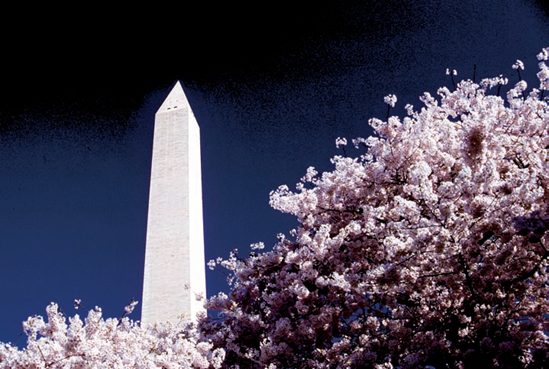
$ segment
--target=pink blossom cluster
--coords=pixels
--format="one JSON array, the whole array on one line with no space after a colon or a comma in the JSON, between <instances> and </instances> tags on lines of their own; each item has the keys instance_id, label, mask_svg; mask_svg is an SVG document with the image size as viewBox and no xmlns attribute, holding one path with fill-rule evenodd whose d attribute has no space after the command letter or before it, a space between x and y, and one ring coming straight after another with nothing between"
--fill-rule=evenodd
<instances>
[{"instance_id":1,"label":"pink blossom cluster","mask_svg":"<svg viewBox=\"0 0 549 369\"><path fill-rule=\"evenodd\" d=\"M195 326L191 322L174 325L168 323L142 327L126 317L119 319L103 319L101 309L97 308L89 311L87 317L83 320L77 315L67 319L59 310L58 306L52 302L47 308L47 322L40 316L29 318L23 325L28 338L27 347L21 350L9 344L0 343L0 368L4 369L37 368L97 369L104 368L123 369L130 368L149 369L174 368L220 368L224 357L224 349L212 349L212 344L201 340ZM131 310L136 305L133 301L125 310Z\"/></svg>"},{"instance_id":2,"label":"pink blossom cluster","mask_svg":"<svg viewBox=\"0 0 549 369\"><path fill-rule=\"evenodd\" d=\"M502 76L477 82L463 79L454 89L440 88L436 99L427 92L420 98L424 105L419 111L407 104L405 117L390 116L386 121L370 119L375 136L353 140L356 147L366 146L368 151L357 157L334 156L334 170L320 174L310 167L294 192L284 185L271 193L270 203L273 208L296 216L300 226L279 240L272 250L241 259L235 252L223 263L233 274L231 295L220 294L207 302L207 308L220 311L220 319L203 319L199 328L217 347L226 349L225 367L250 368L427 368L549 368L549 282L548 277L549 233L549 110L543 91L547 86L547 48L540 55L540 88L526 92L526 82L521 80L501 98L499 89L509 81ZM397 99L386 97L385 102L392 105ZM347 142L339 138L335 144L340 147Z\"/></svg>"}]
</instances>

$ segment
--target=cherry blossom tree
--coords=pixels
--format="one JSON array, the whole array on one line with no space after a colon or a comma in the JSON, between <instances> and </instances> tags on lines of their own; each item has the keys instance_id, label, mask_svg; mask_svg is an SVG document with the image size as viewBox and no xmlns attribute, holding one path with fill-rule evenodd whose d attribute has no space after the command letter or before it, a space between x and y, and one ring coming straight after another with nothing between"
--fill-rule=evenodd
<instances>
[{"instance_id":1,"label":"cherry blossom tree","mask_svg":"<svg viewBox=\"0 0 549 369\"><path fill-rule=\"evenodd\" d=\"M143 327L126 317L118 319L103 319L101 309L97 308L89 311L87 317L83 320L77 315L67 319L60 311L57 305L52 303L47 308L47 322L40 316L29 318L23 325L28 338L27 347L21 350L9 344L0 343L0 368L13 369L63 368L78 369L112 368L116 369L137 368L144 369L219 368L224 357L224 349L212 349L212 344L201 340L193 323L183 323L176 325L166 323ZM126 307L125 315L129 314L136 304L132 303Z\"/></svg>"},{"instance_id":2,"label":"cherry blossom tree","mask_svg":"<svg viewBox=\"0 0 549 369\"><path fill-rule=\"evenodd\" d=\"M423 368L536 368L549 367L549 298L548 273L549 243L549 112L544 93L549 88L548 47L539 54L539 85L527 92L527 83L521 79L501 97L503 87L509 81L501 76L480 81L464 80L451 89L440 87L437 99L427 92L420 98L424 105L419 111L406 104L407 117L388 116L388 120L370 119L375 136L353 139L354 146L366 148L355 157L334 156L334 171L320 174L310 167L293 192L285 185L271 193L270 206L296 217L300 225L287 236L281 234L272 251L260 252L264 244L255 244L249 257L240 258L235 250L227 260L211 261L211 268L218 264L231 271L231 296L220 293L207 303L209 309L219 311L219 318L204 318L199 327L216 347L226 349L225 367L247 368ZM396 96L385 97L389 109L396 104ZM520 71L525 65L518 60L512 68ZM336 145L345 147L346 139L337 139Z\"/></svg>"}]
</instances>

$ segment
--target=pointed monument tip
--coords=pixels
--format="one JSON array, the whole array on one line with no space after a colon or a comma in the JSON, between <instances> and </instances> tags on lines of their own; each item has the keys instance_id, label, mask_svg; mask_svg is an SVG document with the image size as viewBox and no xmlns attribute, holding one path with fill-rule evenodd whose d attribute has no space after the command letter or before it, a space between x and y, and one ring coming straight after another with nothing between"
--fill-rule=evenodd
<instances>
[{"instance_id":1,"label":"pointed monument tip","mask_svg":"<svg viewBox=\"0 0 549 369\"><path fill-rule=\"evenodd\" d=\"M177 81L172 89L161 106L158 110L157 113L165 112L177 109L188 108L189 104L181 84L180 81Z\"/></svg>"},{"instance_id":2,"label":"pointed monument tip","mask_svg":"<svg viewBox=\"0 0 549 369\"><path fill-rule=\"evenodd\" d=\"M183 89L182 86L179 80L177 80L172 89L170 93L172 93L174 91L181 91L182 93Z\"/></svg>"}]
</instances>

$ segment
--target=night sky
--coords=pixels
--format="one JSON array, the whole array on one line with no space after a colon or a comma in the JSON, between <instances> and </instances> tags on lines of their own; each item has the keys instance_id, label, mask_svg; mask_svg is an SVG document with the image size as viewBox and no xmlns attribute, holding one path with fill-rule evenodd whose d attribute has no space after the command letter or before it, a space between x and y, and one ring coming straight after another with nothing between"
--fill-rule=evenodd
<instances>
[{"instance_id":1,"label":"night sky","mask_svg":"<svg viewBox=\"0 0 549 369\"><path fill-rule=\"evenodd\" d=\"M87 309L102 306L105 317L119 317L131 298L141 299L154 114L176 81L182 82L201 129L206 260L226 255L235 247L246 257L250 244L263 240L269 249L276 241L276 234L298 226L294 218L269 208L268 193L284 183L293 188L310 165L322 171L331 169L330 158L340 153L335 146L336 137L366 137L372 133L366 121L371 117L386 118L387 107L382 98L391 92L399 97L394 113L402 115L406 102L421 107L418 96L425 91L435 94L437 87L452 85L445 68L457 69L459 78L472 78L475 64L477 79L505 74L513 84L519 79L511 65L520 58L527 68L521 75L536 88L537 53L549 45L549 10L536 0L481 0L395 1L346 1L296 6L296 2L282 1L247 7L236 5L184 5L114 10L109 8L15 9L5 13L0 50L0 341L24 344L21 322L31 315L45 315L45 307L54 300L69 317L75 313L73 302L77 297ZM221 272L207 270L208 296L228 289ZM131 317L139 320L140 308Z\"/></svg>"}]
</instances>

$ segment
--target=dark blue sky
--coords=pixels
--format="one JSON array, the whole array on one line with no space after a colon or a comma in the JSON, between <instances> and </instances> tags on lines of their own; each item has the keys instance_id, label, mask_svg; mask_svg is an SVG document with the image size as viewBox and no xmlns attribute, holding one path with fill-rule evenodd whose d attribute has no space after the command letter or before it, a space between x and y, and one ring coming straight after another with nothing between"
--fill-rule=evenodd
<instances>
[{"instance_id":1,"label":"dark blue sky","mask_svg":"<svg viewBox=\"0 0 549 369\"><path fill-rule=\"evenodd\" d=\"M0 341L15 342L22 331L21 322L31 315L41 314L50 301L58 302L68 316L75 313L71 302L78 297L86 307L102 306L106 317L118 317L132 297L140 300L145 246L145 236L154 114L177 79L183 83L201 129L206 260L226 255L235 247L245 256L252 242L264 241L269 248L276 240L276 233L287 232L297 225L293 217L281 214L268 207L268 193L284 183L292 187L310 166L329 171L331 157L336 154L335 137L369 136L368 118L386 116L385 94L398 95L397 114L407 102L419 107L418 95L451 83L445 73L447 67L458 69L458 78L472 78L475 63L477 78L506 74L513 83L518 79L511 65L519 58L526 64L525 78L531 82L537 70L536 54L549 44L549 13L535 0L449 0L445 1L348 1L343 5L294 6L288 1L251 9L227 6L214 12L209 6L165 10L177 19L158 18L146 8L137 15L107 13L104 9L89 10L86 18L38 15L19 18L16 28L2 31L22 36L8 37L3 46L0 118ZM227 289L222 273L207 270L208 295ZM150 19L166 19L158 25ZM139 319L139 308L132 318Z\"/></svg>"}]
</instances>

